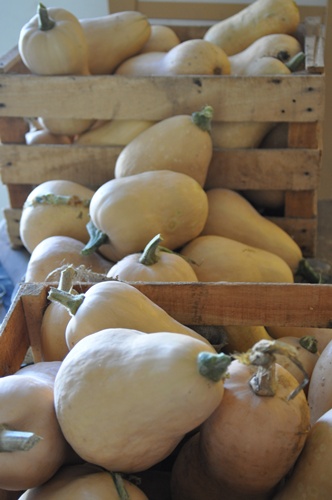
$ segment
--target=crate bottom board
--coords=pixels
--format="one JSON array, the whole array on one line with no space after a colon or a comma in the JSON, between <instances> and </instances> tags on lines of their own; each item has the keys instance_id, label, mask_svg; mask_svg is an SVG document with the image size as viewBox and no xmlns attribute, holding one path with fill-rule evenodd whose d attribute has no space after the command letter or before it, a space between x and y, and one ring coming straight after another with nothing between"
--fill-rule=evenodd
<instances>
[{"instance_id":1,"label":"crate bottom board","mask_svg":"<svg viewBox=\"0 0 332 500\"><path fill-rule=\"evenodd\" d=\"M315 257L316 253L317 227L317 217L306 218L280 217L269 217L270 220L274 222L288 233L298 244L302 250L304 258ZM5 221L11 247L15 249L19 249L23 246L20 238L19 231L20 219L22 211L21 209L5 208L4 213Z\"/></svg>"}]
</instances>

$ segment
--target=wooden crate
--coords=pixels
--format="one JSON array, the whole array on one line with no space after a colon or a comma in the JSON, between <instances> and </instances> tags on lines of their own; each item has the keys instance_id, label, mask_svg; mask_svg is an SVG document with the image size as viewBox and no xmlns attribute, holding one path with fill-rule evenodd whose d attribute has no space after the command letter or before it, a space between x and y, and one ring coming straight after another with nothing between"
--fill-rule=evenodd
<instances>
[{"instance_id":1,"label":"wooden crate","mask_svg":"<svg viewBox=\"0 0 332 500\"><path fill-rule=\"evenodd\" d=\"M277 189L285 192L285 204L281 213L267 215L291 235L301 247L305 257L313 257L316 251L317 223L317 192L321 167L322 145L322 123L324 112L324 26L317 17L308 19L299 32L306 54L306 70L296 75L270 77L198 76L154 77L91 76L41 77L29 74L15 49L0 60L0 135L2 143L0 151L1 180L8 188L10 206L4 211L12 247L20 247L19 226L21 210L26 197L35 185L51 179L67 179L79 182L94 189L110 179L110 172L122 148L117 147L24 145L24 134L28 128L23 117L41 116L58 118L137 119L161 120L176 114L191 113L208 104L214 107L214 121L249 121L278 122L287 128L286 144L280 149L214 149L212 164L223 164L223 170L219 181L222 187L238 190L253 189ZM202 36L212 21L182 21L171 25L183 40ZM121 9L129 8L132 1Z\"/></svg>"},{"instance_id":2,"label":"wooden crate","mask_svg":"<svg viewBox=\"0 0 332 500\"><path fill-rule=\"evenodd\" d=\"M181 323L192 326L220 326L229 324L246 325L271 325L315 327L332 327L332 285L284 284L218 283L169 284L161 283L131 283L138 289ZM40 328L43 314L48 302L47 297L50 284L37 283L22 284L0 328L0 376L6 376L19 369L30 346L36 363L40 360ZM16 500L19 495L14 492L0 491L0 500ZM84 292L92 285L78 284L75 288L80 292Z\"/></svg>"}]
</instances>

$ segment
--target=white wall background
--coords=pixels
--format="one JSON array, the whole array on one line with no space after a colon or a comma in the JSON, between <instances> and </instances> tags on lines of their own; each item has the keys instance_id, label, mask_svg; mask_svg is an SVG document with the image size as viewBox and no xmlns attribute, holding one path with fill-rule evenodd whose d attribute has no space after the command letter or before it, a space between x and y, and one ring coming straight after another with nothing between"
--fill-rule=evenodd
<instances>
[{"instance_id":1,"label":"white wall background","mask_svg":"<svg viewBox=\"0 0 332 500\"><path fill-rule=\"evenodd\" d=\"M38 2L37 0L0 0L0 55L4 54L9 50L16 45L21 27L36 13ZM108 13L108 0L50 0L44 4L47 6L61 7L67 9L78 17L95 17L104 15ZM0 182L0 220L2 217L2 209L10 205L9 204L6 188ZM314 6L325 6L328 0L297 0L297 5ZM209 2L222 3L243 3L245 0L209 0ZM199 2L204 0L180 0L183 2ZM146 0L149 1L166 1L164 0ZM251 4L254 0L247 0Z\"/></svg>"}]
</instances>

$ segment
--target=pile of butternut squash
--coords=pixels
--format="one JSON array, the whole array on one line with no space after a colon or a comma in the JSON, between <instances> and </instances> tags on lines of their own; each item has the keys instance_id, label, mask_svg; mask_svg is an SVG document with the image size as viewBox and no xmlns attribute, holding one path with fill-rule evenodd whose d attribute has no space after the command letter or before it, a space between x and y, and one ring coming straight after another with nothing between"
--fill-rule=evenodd
<instances>
[{"instance_id":1,"label":"pile of butternut squash","mask_svg":"<svg viewBox=\"0 0 332 500\"><path fill-rule=\"evenodd\" d=\"M95 189L59 179L39 184L30 194L23 208L20 229L22 242L31 255L25 281L52 281L40 331L42 360L0 379L0 489L17 491L22 500L68 498L155 500L289 500L316 498L328 500L332 489L332 375L331 371L332 329L222 325L226 341L222 347L189 326L180 323L133 286L133 282L255 282L294 283L303 254L291 236L265 217L240 193L215 185L210 167L214 147L256 147L268 129L250 124L214 124L212 107L206 107L159 121L97 122L52 120L41 117L32 123L27 145L66 137L67 144L115 144L123 147L107 182ZM299 22L298 6L291 0L257 0L232 18L216 23L202 39L182 43L171 29L151 26L148 19L138 12L125 12L94 19L79 19L63 9L39 6L37 15L22 29L19 42L21 58L30 70L39 75L154 74L211 74L261 74L290 71L285 63L302 50L294 35ZM91 282L86 292L79 294L74 286L77 281Z\"/></svg>"}]
</instances>

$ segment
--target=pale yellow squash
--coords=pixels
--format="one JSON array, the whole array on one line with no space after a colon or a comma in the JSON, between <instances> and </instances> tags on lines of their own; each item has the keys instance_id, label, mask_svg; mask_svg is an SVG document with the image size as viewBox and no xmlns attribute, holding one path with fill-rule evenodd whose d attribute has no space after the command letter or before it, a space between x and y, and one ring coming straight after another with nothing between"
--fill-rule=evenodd
<instances>
[{"instance_id":1,"label":"pale yellow squash","mask_svg":"<svg viewBox=\"0 0 332 500\"><path fill-rule=\"evenodd\" d=\"M233 190L220 188L207 190L209 212L205 226L201 234L204 235L217 235L236 240L245 244L262 249L275 254L284 260L295 273L303 256L299 246L288 233L271 221L262 215L240 194Z\"/></svg>"},{"instance_id":2,"label":"pale yellow squash","mask_svg":"<svg viewBox=\"0 0 332 500\"><path fill-rule=\"evenodd\" d=\"M89 130L78 135L74 140L74 144L85 145L97 145L120 146L125 146L139 134L153 125L155 122L147 120L111 120L103 122L98 126L94 127Z\"/></svg>"},{"instance_id":3,"label":"pale yellow squash","mask_svg":"<svg viewBox=\"0 0 332 500\"><path fill-rule=\"evenodd\" d=\"M196 428L215 410L222 400L224 379L231 358L223 353L217 354L211 346L189 336L162 331L150 335L136 330L119 328L102 330L84 338L74 346L63 361L56 378L54 397L56 415L64 435L73 448L84 460L102 466L108 470L132 473L150 468L168 456L188 432Z\"/></svg>"},{"instance_id":4,"label":"pale yellow squash","mask_svg":"<svg viewBox=\"0 0 332 500\"><path fill-rule=\"evenodd\" d=\"M153 52L167 52L180 43L182 42L174 30L170 27L165 25L157 24L151 24L151 32L149 38L140 51L140 53Z\"/></svg>"},{"instance_id":5,"label":"pale yellow squash","mask_svg":"<svg viewBox=\"0 0 332 500\"><path fill-rule=\"evenodd\" d=\"M300 22L300 14L298 4L293 0L255 0L235 14L216 23L210 27L204 35L204 39L214 43L223 48L229 56L241 52L259 38L268 34L280 33L291 34L295 34Z\"/></svg>"}]
</instances>

